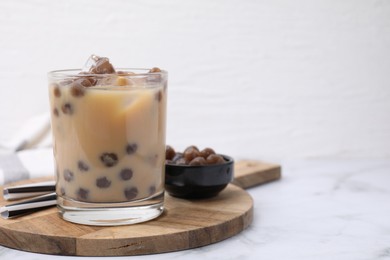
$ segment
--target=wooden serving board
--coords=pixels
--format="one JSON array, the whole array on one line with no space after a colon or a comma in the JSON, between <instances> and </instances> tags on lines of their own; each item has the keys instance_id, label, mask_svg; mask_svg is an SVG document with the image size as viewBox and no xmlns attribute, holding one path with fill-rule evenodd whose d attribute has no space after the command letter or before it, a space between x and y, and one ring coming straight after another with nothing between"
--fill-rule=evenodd
<instances>
[{"instance_id":1,"label":"wooden serving board","mask_svg":"<svg viewBox=\"0 0 390 260\"><path fill-rule=\"evenodd\" d=\"M20 250L47 254L89 256L117 256L151 254L182 250L206 245L217 242L232 236L240 232L250 225L253 219L253 202L251 196L241 188L246 188L279 179L281 175L281 169L279 165L252 161L240 161L235 163L235 180L216 197L202 200L188 200L176 198L166 195L164 213L156 219L148 222L133 225L110 227L90 226L75 224L65 221L59 216L55 207L14 219L0 219L0 245ZM16 183L14 185L48 180L48 178L42 178ZM2 206L8 203L1 197L0 204Z\"/></svg>"}]
</instances>

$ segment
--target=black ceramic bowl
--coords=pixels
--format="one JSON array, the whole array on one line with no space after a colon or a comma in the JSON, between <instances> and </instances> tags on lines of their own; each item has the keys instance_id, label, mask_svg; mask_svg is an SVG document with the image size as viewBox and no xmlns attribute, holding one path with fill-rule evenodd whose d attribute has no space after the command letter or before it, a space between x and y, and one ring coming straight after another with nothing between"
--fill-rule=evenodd
<instances>
[{"instance_id":1,"label":"black ceramic bowl","mask_svg":"<svg viewBox=\"0 0 390 260\"><path fill-rule=\"evenodd\" d=\"M165 177L165 189L171 196L183 198L196 199L212 197L217 195L221 191L233 180L234 174L234 159L225 155L220 155L225 159L225 163L213 165L190 166L186 165L182 165L166 164L165 169L166 170Z\"/></svg>"}]
</instances>

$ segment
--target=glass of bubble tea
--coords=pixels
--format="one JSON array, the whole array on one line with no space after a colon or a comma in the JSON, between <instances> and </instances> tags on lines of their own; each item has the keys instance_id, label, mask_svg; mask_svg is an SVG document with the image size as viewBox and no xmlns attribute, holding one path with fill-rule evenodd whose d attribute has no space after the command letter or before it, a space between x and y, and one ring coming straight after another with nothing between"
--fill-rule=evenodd
<instances>
[{"instance_id":1,"label":"glass of bubble tea","mask_svg":"<svg viewBox=\"0 0 390 260\"><path fill-rule=\"evenodd\" d=\"M86 225L109 226L130 224L142 222L156 218L163 212L164 194L166 116L167 88L167 72L157 68L147 69L114 69L108 59L92 55L85 69L57 70L48 73L53 149L55 164L57 203L60 215L67 221Z\"/></svg>"}]
</instances>

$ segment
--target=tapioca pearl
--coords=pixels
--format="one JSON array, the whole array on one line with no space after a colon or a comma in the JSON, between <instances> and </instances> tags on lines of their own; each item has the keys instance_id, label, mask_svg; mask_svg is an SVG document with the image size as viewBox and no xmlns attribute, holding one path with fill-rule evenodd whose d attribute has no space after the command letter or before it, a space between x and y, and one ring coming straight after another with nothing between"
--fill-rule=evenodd
<instances>
[{"instance_id":1,"label":"tapioca pearl","mask_svg":"<svg viewBox=\"0 0 390 260\"><path fill-rule=\"evenodd\" d=\"M166 147L165 156L167 160L173 160L173 159L176 154L175 150L171 146L167 145Z\"/></svg>"},{"instance_id":2,"label":"tapioca pearl","mask_svg":"<svg viewBox=\"0 0 390 260\"><path fill-rule=\"evenodd\" d=\"M94 82L95 84L97 80L93 78L91 78L85 77L87 78L83 78L80 83L82 86L87 88L93 86Z\"/></svg>"},{"instance_id":3,"label":"tapioca pearl","mask_svg":"<svg viewBox=\"0 0 390 260\"><path fill-rule=\"evenodd\" d=\"M84 188L79 188L76 193L78 200L83 201L87 200L89 196L89 190Z\"/></svg>"},{"instance_id":4,"label":"tapioca pearl","mask_svg":"<svg viewBox=\"0 0 390 260\"><path fill-rule=\"evenodd\" d=\"M74 109L71 103L66 103L62 105L61 109L64 114L71 115L74 113Z\"/></svg>"},{"instance_id":5,"label":"tapioca pearl","mask_svg":"<svg viewBox=\"0 0 390 260\"><path fill-rule=\"evenodd\" d=\"M193 150L194 149L198 151L199 151L199 148L198 147L194 145L191 145L189 146L185 149L183 153L189 150Z\"/></svg>"},{"instance_id":6,"label":"tapioca pearl","mask_svg":"<svg viewBox=\"0 0 390 260\"><path fill-rule=\"evenodd\" d=\"M194 158L189 164L191 166L195 166L206 165L207 163L206 159L204 158L199 156L199 157Z\"/></svg>"},{"instance_id":7,"label":"tapioca pearl","mask_svg":"<svg viewBox=\"0 0 390 260\"><path fill-rule=\"evenodd\" d=\"M159 91L155 94L155 98L159 103L162 99L163 95L161 90Z\"/></svg>"},{"instance_id":8,"label":"tapioca pearl","mask_svg":"<svg viewBox=\"0 0 390 260\"><path fill-rule=\"evenodd\" d=\"M156 187L153 185L149 187L149 195L153 195L156 191Z\"/></svg>"},{"instance_id":9,"label":"tapioca pearl","mask_svg":"<svg viewBox=\"0 0 390 260\"><path fill-rule=\"evenodd\" d=\"M88 86L83 85L86 87L95 86L96 85L98 81L97 78L93 77L86 77L86 78L90 83L90 85Z\"/></svg>"},{"instance_id":10,"label":"tapioca pearl","mask_svg":"<svg viewBox=\"0 0 390 260\"><path fill-rule=\"evenodd\" d=\"M57 84L53 84L53 92L54 96L58 98L61 97L61 91L58 85Z\"/></svg>"},{"instance_id":11,"label":"tapioca pearl","mask_svg":"<svg viewBox=\"0 0 390 260\"><path fill-rule=\"evenodd\" d=\"M57 117L59 116L59 112L57 108L54 108L53 111L53 115Z\"/></svg>"},{"instance_id":12,"label":"tapioca pearl","mask_svg":"<svg viewBox=\"0 0 390 260\"><path fill-rule=\"evenodd\" d=\"M129 81L124 77L120 76L118 76L115 81L115 85L118 86L124 86L129 85Z\"/></svg>"},{"instance_id":13,"label":"tapioca pearl","mask_svg":"<svg viewBox=\"0 0 390 260\"><path fill-rule=\"evenodd\" d=\"M96 65L92 68L91 68L90 72L96 74L108 74L115 73L115 69L114 68L107 58L101 57L96 61Z\"/></svg>"},{"instance_id":14,"label":"tapioca pearl","mask_svg":"<svg viewBox=\"0 0 390 260\"><path fill-rule=\"evenodd\" d=\"M126 145L125 149L127 154L129 155L133 154L137 151L138 147L139 146L135 143L130 143Z\"/></svg>"},{"instance_id":15,"label":"tapioca pearl","mask_svg":"<svg viewBox=\"0 0 390 260\"><path fill-rule=\"evenodd\" d=\"M125 196L127 200L132 200L137 197L138 193L138 189L135 187L131 187L129 188L125 188L124 193Z\"/></svg>"},{"instance_id":16,"label":"tapioca pearl","mask_svg":"<svg viewBox=\"0 0 390 260\"><path fill-rule=\"evenodd\" d=\"M63 177L65 181L69 182L73 181L74 177L74 173L71 171L67 169L66 168L63 172Z\"/></svg>"},{"instance_id":17,"label":"tapioca pearl","mask_svg":"<svg viewBox=\"0 0 390 260\"><path fill-rule=\"evenodd\" d=\"M209 147L205 148L201 151L200 152L200 157L201 155L204 159L208 159L206 158L211 154L215 154L215 151L211 148L207 148Z\"/></svg>"},{"instance_id":18,"label":"tapioca pearl","mask_svg":"<svg viewBox=\"0 0 390 260\"><path fill-rule=\"evenodd\" d=\"M78 82L82 84L81 85L87 88L93 86L95 86L97 82L97 78L92 76L83 76L78 79L75 81L80 81ZM83 72L85 71L81 72L80 71L79 75L84 75L91 74L88 72Z\"/></svg>"},{"instance_id":19,"label":"tapioca pearl","mask_svg":"<svg viewBox=\"0 0 390 260\"><path fill-rule=\"evenodd\" d=\"M73 83L77 83L75 84L80 85L84 87L91 87L96 80L95 78L91 77L82 77L78 79Z\"/></svg>"},{"instance_id":20,"label":"tapioca pearl","mask_svg":"<svg viewBox=\"0 0 390 260\"><path fill-rule=\"evenodd\" d=\"M85 172L89 170L89 165L83 161L81 160L79 160L77 164L78 165L78 169L83 172Z\"/></svg>"},{"instance_id":21,"label":"tapioca pearl","mask_svg":"<svg viewBox=\"0 0 390 260\"><path fill-rule=\"evenodd\" d=\"M66 188L62 187L60 189L60 195L62 196L66 195L65 189Z\"/></svg>"},{"instance_id":22,"label":"tapioca pearl","mask_svg":"<svg viewBox=\"0 0 390 260\"><path fill-rule=\"evenodd\" d=\"M161 72L161 69L157 67L154 67L150 69L149 72L150 73L154 73Z\"/></svg>"},{"instance_id":23,"label":"tapioca pearl","mask_svg":"<svg viewBox=\"0 0 390 260\"><path fill-rule=\"evenodd\" d=\"M222 156L216 154L212 154L208 156L206 160L208 165L209 163L210 165L214 164L220 164L225 163L225 161Z\"/></svg>"},{"instance_id":24,"label":"tapioca pearl","mask_svg":"<svg viewBox=\"0 0 390 260\"><path fill-rule=\"evenodd\" d=\"M118 162L118 156L114 153L103 153L100 157L100 159L105 166L107 167L111 167L115 166Z\"/></svg>"},{"instance_id":25,"label":"tapioca pearl","mask_svg":"<svg viewBox=\"0 0 390 260\"><path fill-rule=\"evenodd\" d=\"M73 97L80 97L84 96L85 92L84 87L78 84L75 84L71 87L70 92Z\"/></svg>"},{"instance_id":26,"label":"tapioca pearl","mask_svg":"<svg viewBox=\"0 0 390 260\"><path fill-rule=\"evenodd\" d=\"M189 163L195 158L200 156L200 152L197 149L193 148L189 148L191 149L186 149L184 153L183 152L183 156L187 163Z\"/></svg>"},{"instance_id":27,"label":"tapioca pearl","mask_svg":"<svg viewBox=\"0 0 390 260\"><path fill-rule=\"evenodd\" d=\"M120 174L120 178L125 181L129 180L133 177L133 173L132 169L126 168L125 168L121 170L119 176Z\"/></svg>"},{"instance_id":28,"label":"tapioca pearl","mask_svg":"<svg viewBox=\"0 0 390 260\"><path fill-rule=\"evenodd\" d=\"M96 186L100 188L107 188L111 186L111 181L106 178L108 177L102 177L97 179L96 180Z\"/></svg>"}]
</instances>

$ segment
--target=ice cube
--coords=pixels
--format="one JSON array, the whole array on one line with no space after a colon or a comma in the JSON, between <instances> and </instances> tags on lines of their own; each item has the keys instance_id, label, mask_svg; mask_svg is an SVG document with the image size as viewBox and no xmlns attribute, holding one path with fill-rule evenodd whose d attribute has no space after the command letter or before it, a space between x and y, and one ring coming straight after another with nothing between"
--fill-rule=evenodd
<instances>
[{"instance_id":1,"label":"ice cube","mask_svg":"<svg viewBox=\"0 0 390 260\"><path fill-rule=\"evenodd\" d=\"M98 61L99 57L96 55L92 54L88 59L82 69L82 72L89 73L90 73L91 69L96 66L96 62Z\"/></svg>"},{"instance_id":2,"label":"ice cube","mask_svg":"<svg viewBox=\"0 0 390 260\"><path fill-rule=\"evenodd\" d=\"M94 74L110 74L115 73L115 69L109 61L109 59L105 57L101 57L93 54L89 58L85 64L82 70L84 72L86 72Z\"/></svg>"}]
</instances>

